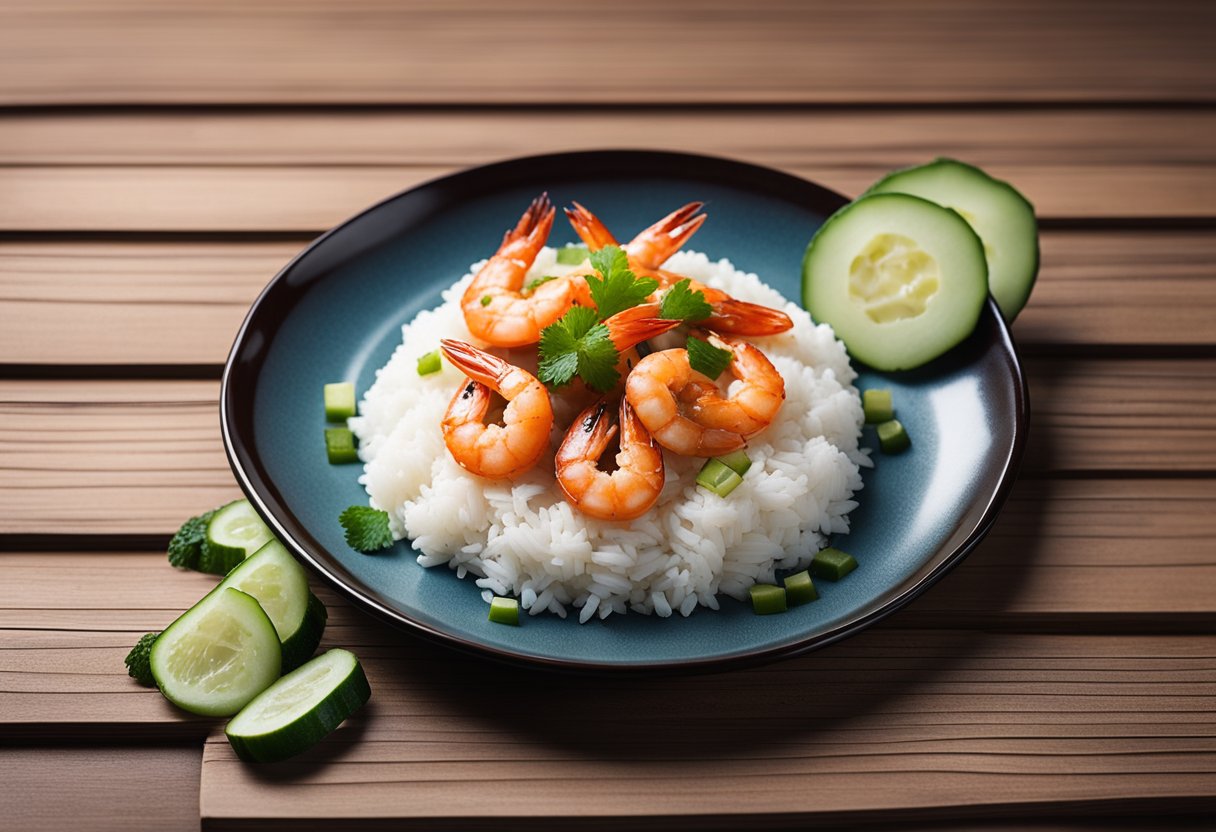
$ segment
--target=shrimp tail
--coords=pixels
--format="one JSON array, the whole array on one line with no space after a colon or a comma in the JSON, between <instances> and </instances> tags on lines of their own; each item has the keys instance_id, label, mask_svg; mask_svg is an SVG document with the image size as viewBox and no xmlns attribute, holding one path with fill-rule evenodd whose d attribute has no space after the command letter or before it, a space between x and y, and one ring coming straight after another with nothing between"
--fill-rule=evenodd
<instances>
[{"instance_id":1,"label":"shrimp tail","mask_svg":"<svg viewBox=\"0 0 1216 832\"><path fill-rule=\"evenodd\" d=\"M700 325L715 332L752 337L777 334L789 330L793 325L792 321L786 313L770 307L726 297L711 303L713 309L711 316L699 322Z\"/></svg>"},{"instance_id":2,"label":"shrimp tail","mask_svg":"<svg viewBox=\"0 0 1216 832\"><path fill-rule=\"evenodd\" d=\"M533 199L515 227L507 231L495 256L509 258L530 265L548 238L556 210L551 204L546 191Z\"/></svg>"},{"instance_id":3,"label":"shrimp tail","mask_svg":"<svg viewBox=\"0 0 1216 832\"><path fill-rule=\"evenodd\" d=\"M644 230L626 245L626 251L647 268L657 268L686 243L707 219L707 215L700 212L704 205L704 202L691 202L673 212Z\"/></svg>"},{"instance_id":4,"label":"shrimp tail","mask_svg":"<svg viewBox=\"0 0 1216 832\"><path fill-rule=\"evenodd\" d=\"M597 251L609 245L619 245L614 236L594 214L577 202L572 202L572 208L565 208L564 211L576 233L591 251Z\"/></svg>"},{"instance_id":5,"label":"shrimp tail","mask_svg":"<svg viewBox=\"0 0 1216 832\"><path fill-rule=\"evenodd\" d=\"M443 352L450 362L474 381L488 386L496 390L500 389L502 383L513 367L503 359L464 342L451 339L442 339L440 345Z\"/></svg>"},{"instance_id":6,"label":"shrimp tail","mask_svg":"<svg viewBox=\"0 0 1216 832\"><path fill-rule=\"evenodd\" d=\"M584 409L573 422L556 456L556 462L558 466L578 460L598 460L618 432L618 428L604 398L601 398Z\"/></svg>"},{"instance_id":7,"label":"shrimp tail","mask_svg":"<svg viewBox=\"0 0 1216 832\"><path fill-rule=\"evenodd\" d=\"M618 352L623 352L642 342L658 336L680 325L683 321L659 318L660 304L652 303L637 306L621 311L604 321L612 343Z\"/></svg>"}]
</instances>

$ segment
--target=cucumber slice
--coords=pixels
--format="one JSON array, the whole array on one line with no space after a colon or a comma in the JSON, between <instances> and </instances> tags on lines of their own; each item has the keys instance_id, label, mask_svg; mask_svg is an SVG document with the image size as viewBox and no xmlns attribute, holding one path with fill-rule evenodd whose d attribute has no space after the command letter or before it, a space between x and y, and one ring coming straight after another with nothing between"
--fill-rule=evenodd
<instances>
[{"instance_id":1,"label":"cucumber slice","mask_svg":"<svg viewBox=\"0 0 1216 832\"><path fill-rule=\"evenodd\" d=\"M271 762L285 759L300 753L316 744L369 700L370 687L358 659L346 650L332 649L278 680L249 703L226 726L226 736L239 758L253 762Z\"/></svg>"},{"instance_id":2,"label":"cucumber slice","mask_svg":"<svg viewBox=\"0 0 1216 832\"><path fill-rule=\"evenodd\" d=\"M235 588L255 598L273 623L282 646L282 667L284 671L293 669L311 657L321 639L327 620L326 608L309 590L306 572L279 540L271 540L232 570L219 586Z\"/></svg>"},{"instance_id":3,"label":"cucumber slice","mask_svg":"<svg viewBox=\"0 0 1216 832\"><path fill-rule=\"evenodd\" d=\"M273 538L273 534L257 514L248 500L243 499L232 502L216 511L208 523L199 563L199 570L224 576L238 564Z\"/></svg>"},{"instance_id":4,"label":"cucumber slice","mask_svg":"<svg viewBox=\"0 0 1216 832\"><path fill-rule=\"evenodd\" d=\"M879 370L907 370L926 363L962 341L974 330L988 293L986 265L981 240L959 214L929 201L905 194L876 194L859 199L836 213L821 227L809 245L803 264L803 303L816 321L829 323L854 357Z\"/></svg>"},{"instance_id":5,"label":"cucumber slice","mask_svg":"<svg viewBox=\"0 0 1216 832\"><path fill-rule=\"evenodd\" d=\"M219 586L177 619L155 641L150 652L150 664L153 677L165 697L183 709L200 715L223 716L235 713L278 678L281 665L281 647L273 624L254 597L235 589Z\"/></svg>"},{"instance_id":6,"label":"cucumber slice","mask_svg":"<svg viewBox=\"0 0 1216 832\"><path fill-rule=\"evenodd\" d=\"M1036 221L1033 206L1022 194L1006 182L993 178L980 169L952 159L940 158L928 164L894 172L871 187L867 193L904 193L920 197L955 210L971 225L983 242L988 268L990 291L1007 321L1012 322L1028 300L1039 269L1039 247Z\"/></svg>"}]
</instances>

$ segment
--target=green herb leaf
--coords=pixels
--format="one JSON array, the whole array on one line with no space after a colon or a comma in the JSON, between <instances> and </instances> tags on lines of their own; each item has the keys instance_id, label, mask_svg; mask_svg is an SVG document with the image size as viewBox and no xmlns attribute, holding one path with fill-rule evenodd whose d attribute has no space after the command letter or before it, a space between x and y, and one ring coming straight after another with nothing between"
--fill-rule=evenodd
<instances>
[{"instance_id":1,"label":"green herb leaf","mask_svg":"<svg viewBox=\"0 0 1216 832\"><path fill-rule=\"evenodd\" d=\"M354 549L363 553L369 553L389 547L394 542L389 523L389 516L387 512L366 506L355 505L348 508L341 513L339 520L344 529L347 543Z\"/></svg>"},{"instance_id":2,"label":"green herb leaf","mask_svg":"<svg viewBox=\"0 0 1216 832\"><path fill-rule=\"evenodd\" d=\"M207 525L215 511L213 510L187 520L169 542L167 553L170 564L175 567L198 570L202 547L205 541Z\"/></svg>"},{"instance_id":3,"label":"green herb leaf","mask_svg":"<svg viewBox=\"0 0 1216 832\"><path fill-rule=\"evenodd\" d=\"M678 282L663 294L660 307L660 317L669 320L699 321L709 317L712 312L712 308L706 300L703 292L691 290L691 280L685 279Z\"/></svg>"},{"instance_id":4,"label":"green herb leaf","mask_svg":"<svg viewBox=\"0 0 1216 832\"><path fill-rule=\"evenodd\" d=\"M729 365L733 354L730 350L717 348L703 340L690 336L687 340L686 347L691 368L711 379L717 379Z\"/></svg>"},{"instance_id":5,"label":"green herb leaf","mask_svg":"<svg viewBox=\"0 0 1216 832\"><path fill-rule=\"evenodd\" d=\"M619 356L610 338L607 327L598 321L598 311L583 307L573 307L558 321L543 330L539 346L538 378L545 384L554 387L569 383L577 374L589 386L600 392L606 392L614 387L620 378L616 368Z\"/></svg>"},{"instance_id":6,"label":"green herb leaf","mask_svg":"<svg viewBox=\"0 0 1216 832\"><path fill-rule=\"evenodd\" d=\"M128 675L142 685L149 686L156 685L150 667L150 652L159 632L144 634L130 651L124 660L128 670Z\"/></svg>"},{"instance_id":7,"label":"green herb leaf","mask_svg":"<svg viewBox=\"0 0 1216 832\"><path fill-rule=\"evenodd\" d=\"M658 282L651 278L639 278L630 270L625 252L617 246L607 246L590 254L590 262L600 276L586 275L585 279L589 285L592 298L596 305L600 321L604 320L619 312L641 304L658 288Z\"/></svg>"},{"instance_id":8,"label":"green herb leaf","mask_svg":"<svg viewBox=\"0 0 1216 832\"><path fill-rule=\"evenodd\" d=\"M529 295L535 291L540 285L558 279L554 276L543 276L529 281L524 288L524 294Z\"/></svg>"}]
</instances>

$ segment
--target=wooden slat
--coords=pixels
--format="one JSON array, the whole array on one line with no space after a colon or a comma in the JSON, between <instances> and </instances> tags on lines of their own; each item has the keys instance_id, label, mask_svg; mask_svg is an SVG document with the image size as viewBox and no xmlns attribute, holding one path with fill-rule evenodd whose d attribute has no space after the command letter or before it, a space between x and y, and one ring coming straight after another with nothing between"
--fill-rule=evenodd
<instances>
[{"instance_id":1,"label":"wooden slat","mask_svg":"<svg viewBox=\"0 0 1216 832\"><path fill-rule=\"evenodd\" d=\"M1210 544L1216 512L1216 484L1212 481L1068 480L1019 483L991 534L967 560L927 594L883 626L902 629L930 626L953 629L982 626L1033 630L1052 628L1070 633L1101 632L1117 619L1123 629L1209 631L1216 616L1216 554ZM126 675L121 659L141 633L162 629L215 584L215 577L170 569L161 552L105 553L40 552L0 554L0 724L24 734L45 737L198 735L205 722L186 722L154 692L138 687ZM375 624L324 586L314 589L330 609L328 643L395 645L404 660L448 655Z\"/></svg>"},{"instance_id":2,"label":"wooden slat","mask_svg":"<svg viewBox=\"0 0 1216 832\"><path fill-rule=\"evenodd\" d=\"M236 761L223 737L212 735L205 748L199 809L209 827L270 818L319 818L350 828L392 817L424 827L435 819L543 818L556 827L584 814L622 818L657 815L681 827L740 826L740 816L763 813L806 820L848 812L853 820L959 808L1004 817L1154 801L1174 812L1212 806L1210 787L1216 771L1216 736L1209 707L1216 639L1209 637L1079 637L877 630L814 655L747 673L653 681L561 679L453 659L437 680L425 661L400 656L395 647L350 645L365 661L374 703L314 749L265 777Z\"/></svg>"},{"instance_id":3,"label":"wooden slat","mask_svg":"<svg viewBox=\"0 0 1216 832\"><path fill-rule=\"evenodd\" d=\"M187 517L237 494L220 442L216 382L116 381L8 381L0 381L0 493L9 509L0 519L0 534L169 534ZM1036 473L1139 471L1216 472L1216 362L1209 359L1132 361L1042 358L1028 363L1035 422L1023 470Z\"/></svg>"},{"instance_id":4,"label":"wooden slat","mask_svg":"<svg viewBox=\"0 0 1216 832\"><path fill-rule=\"evenodd\" d=\"M199 829L197 785L201 766L201 748L194 744L180 746L120 747L7 747L0 751L0 812L5 828L25 832L61 832L66 829L120 829L135 832L188 832Z\"/></svg>"},{"instance_id":5,"label":"wooden slat","mask_svg":"<svg viewBox=\"0 0 1216 832\"><path fill-rule=\"evenodd\" d=\"M510 156L610 146L644 146L731 156L784 169L855 195L887 171L946 154L966 159L1018 184L1045 217L1216 216L1216 114L1204 111L1154 110L1077 111L1056 110L752 112L638 110L626 111L537 111L340 113L321 116L308 113L135 114L25 115L6 118L0 136L0 163L24 168L0 172L9 207L0 217L0 229L321 230L392 192L438 174Z\"/></svg>"},{"instance_id":6,"label":"wooden slat","mask_svg":"<svg viewBox=\"0 0 1216 832\"><path fill-rule=\"evenodd\" d=\"M1137 2L1109 2L1097 16L1085 2L972 3L956 0L920 4L913 15L893 0L808 5L772 0L744 5L723 0L696 5L657 6L639 0L610 4L540 0L503 6L490 0L452 4L436 0L394 4L367 0L344 4L340 12L321 2L294 3L289 10L270 2L179 3L167 7L149 0L97 4L71 0L7 3L0 21L0 104L377 102L440 103L601 102L806 102L1210 100L1214 99L1208 34L1216 23L1208 3L1166 1L1146 16Z\"/></svg>"},{"instance_id":7,"label":"wooden slat","mask_svg":"<svg viewBox=\"0 0 1216 832\"><path fill-rule=\"evenodd\" d=\"M0 349L2 361L15 364L139 365L164 364L221 365L249 305L268 280L306 243L300 242L246 243L34 243L0 242ZM1030 303L1019 319L1014 331L1020 345L1215 345L1216 336L1216 237L1209 232L1047 231L1042 236L1044 266Z\"/></svg>"}]
</instances>

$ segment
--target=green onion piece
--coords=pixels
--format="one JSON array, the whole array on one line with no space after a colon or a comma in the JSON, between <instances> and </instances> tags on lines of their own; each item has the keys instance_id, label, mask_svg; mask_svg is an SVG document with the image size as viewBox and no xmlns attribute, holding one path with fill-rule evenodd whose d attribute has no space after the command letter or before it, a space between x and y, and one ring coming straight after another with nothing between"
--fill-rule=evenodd
<instances>
[{"instance_id":1,"label":"green onion piece","mask_svg":"<svg viewBox=\"0 0 1216 832\"><path fill-rule=\"evenodd\" d=\"M765 615L785 612L787 608L786 590L775 585L755 584L749 588L749 593L755 615Z\"/></svg>"},{"instance_id":2,"label":"green onion piece","mask_svg":"<svg viewBox=\"0 0 1216 832\"><path fill-rule=\"evenodd\" d=\"M808 571L805 570L789 576L784 579L784 585L787 599L789 606L797 606L817 600L819 596Z\"/></svg>"},{"instance_id":3,"label":"green onion piece","mask_svg":"<svg viewBox=\"0 0 1216 832\"><path fill-rule=\"evenodd\" d=\"M418 375L423 376L435 373L441 371L441 354L439 350L435 350L420 357L417 361L417 369Z\"/></svg>"},{"instance_id":4,"label":"green onion piece","mask_svg":"<svg viewBox=\"0 0 1216 832\"><path fill-rule=\"evenodd\" d=\"M910 438L903 426L898 420L893 419L882 423L877 426L877 433L881 451L887 454L899 454L911 446Z\"/></svg>"},{"instance_id":5,"label":"green onion piece","mask_svg":"<svg viewBox=\"0 0 1216 832\"><path fill-rule=\"evenodd\" d=\"M858 567L857 561L850 555L834 548L830 547L818 552L814 557L811 564L810 571L814 576L833 581L839 580Z\"/></svg>"},{"instance_id":6,"label":"green onion piece","mask_svg":"<svg viewBox=\"0 0 1216 832\"><path fill-rule=\"evenodd\" d=\"M529 281L524 288L524 294L529 295L535 291L540 286L546 283L558 279L554 276L543 276Z\"/></svg>"},{"instance_id":7,"label":"green onion piece","mask_svg":"<svg viewBox=\"0 0 1216 832\"><path fill-rule=\"evenodd\" d=\"M324 399L326 420L330 422L342 422L356 414L356 406L354 383L344 382L324 385Z\"/></svg>"},{"instance_id":8,"label":"green onion piece","mask_svg":"<svg viewBox=\"0 0 1216 832\"><path fill-rule=\"evenodd\" d=\"M735 472L741 477L744 476L751 466L752 463L745 450L741 449L729 454L714 458Z\"/></svg>"},{"instance_id":9,"label":"green onion piece","mask_svg":"<svg viewBox=\"0 0 1216 832\"><path fill-rule=\"evenodd\" d=\"M480 300L480 305L483 307L489 306L492 301L492 296L488 295L483 295Z\"/></svg>"},{"instance_id":10,"label":"green onion piece","mask_svg":"<svg viewBox=\"0 0 1216 832\"><path fill-rule=\"evenodd\" d=\"M585 261L589 256L589 249L585 246L567 246L556 250L556 263L564 265L578 265Z\"/></svg>"},{"instance_id":11,"label":"green onion piece","mask_svg":"<svg viewBox=\"0 0 1216 832\"><path fill-rule=\"evenodd\" d=\"M697 476L696 483L721 497L727 497L742 481L742 477L735 471L716 459L709 459L705 464Z\"/></svg>"},{"instance_id":12,"label":"green onion piece","mask_svg":"<svg viewBox=\"0 0 1216 832\"><path fill-rule=\"evenodd\" d=\"M889 389L868 389L863 392L863 407L866 424L875 424L892 420L894 415L892 395Z\"/></svg>"},{"instance_id":13,"label":"green onion piece","mask_svg":"<svg viewBox=\"0 0 1216 832\"><path fill-rule=\"evenodd\" d=\"M487 620L496 623L516 626L520 625L519 606L518 601L513 598L494 597L491 602Z\"/></svg>"},{"instance_id":14,"label":"green onion piece","mask_svg":"<svg viewBox=\"0 0 1216 832\"><path fill-rule=\"evenodd\" d=\"M355 438L352 432L346 428L325 428L325 441L328 460L330 464L340 464L358 462Z\"/></svg>"}]
</instances>

